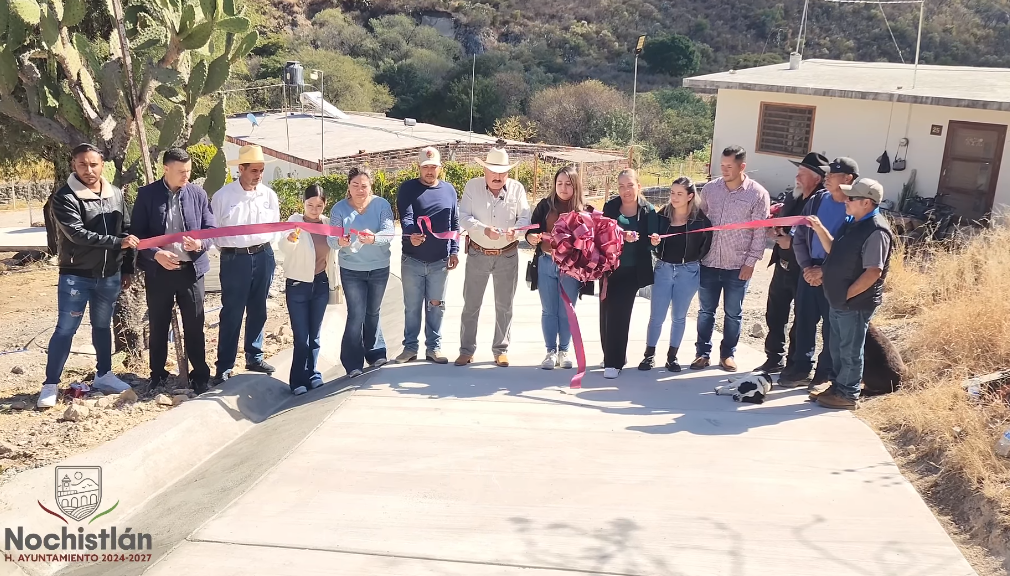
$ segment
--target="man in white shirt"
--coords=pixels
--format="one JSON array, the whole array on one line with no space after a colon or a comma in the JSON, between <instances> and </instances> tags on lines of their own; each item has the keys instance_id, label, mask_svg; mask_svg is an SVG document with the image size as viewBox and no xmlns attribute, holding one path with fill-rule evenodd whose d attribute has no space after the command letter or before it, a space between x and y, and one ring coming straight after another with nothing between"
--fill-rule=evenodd
<instances>
[{"instance_id":1,"label":"man in white shirt","mask_svg":"<svg viewBox=\"0 0 1010 576\"><path fill-rule=\"evenodd\" d=\"M246 370L271 374L275 369L263 360L263 332L267 316L266 301L276 265L270 242L276 237L275 233L258 234L222 237L214 241L221 253L220 274L222 305L220 316L218 348L214 385L218 385L231 376L236 359L243 314L246 318L244 345ZM239 179L223 187L212 195L212 208L218 227L279 222L280 217L278 197L274 191L261 183L266 163L261 147L252 145L241 147L238 160L229 161L229 165L239 167Z\"/></svg>"},{"instance_id":2,"label":"man in white shirt","mask_svg":"<svg viewBox=\"0 0 1010 576\"><path fill-rule=\"evenodd\" d=\"M504 367L509 365L507 355L513 311L513 303L519 278L518 235L517 229L530 225L531 214L525 188L521 183L508 177L508 171L516 165L510 164L508 155L500 143L489 151L485 160L475 159L484 167L485 177L472 179L465 185L460 205L460 226L468 232L466 251L464 302L461 321L461 348L454 365L463 366L472 361L476 348L476 337L479 314L489 276L493 277L496 323L492 349L496 365Z\"/></svg>"}]
</instances>

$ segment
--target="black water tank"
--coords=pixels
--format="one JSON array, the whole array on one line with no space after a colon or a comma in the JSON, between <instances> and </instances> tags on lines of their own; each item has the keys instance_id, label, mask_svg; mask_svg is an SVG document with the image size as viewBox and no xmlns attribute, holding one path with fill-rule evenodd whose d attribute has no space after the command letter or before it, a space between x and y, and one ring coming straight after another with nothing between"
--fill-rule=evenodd
<instances>
[{"instance_id":1,"label":"black water tank","mask_svg":"<svg viewBox=\"0 0 1010 576\"><path fill-rule=\"evenodd\" d=\"M287 61L284 70L284 83L289 86L293 86L304 87L304 75L303 68L298 61Z\"/></svg>"}]
</instances>

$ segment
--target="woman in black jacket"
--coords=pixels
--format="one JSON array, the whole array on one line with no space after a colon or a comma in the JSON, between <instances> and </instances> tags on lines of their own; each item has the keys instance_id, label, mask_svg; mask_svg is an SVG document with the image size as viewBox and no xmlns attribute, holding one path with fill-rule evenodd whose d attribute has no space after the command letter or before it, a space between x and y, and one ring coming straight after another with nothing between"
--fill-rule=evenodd
<instances>
[{"instance_id":1,"label":"woman in black jacket","mask_svg":"<svg viewBox=\"0 0 1010 576\"><path fill-rule=\"evenodd\" d=\"M649 370L655 365L655 352L663 324L672 305L673 311L669 347L665 367L672 372L678 372L682 369L677 360L677 353L685 331L687 311L700 285L700 263L710 249L713 232L690 232L712 227L711 222L700 209L700 197L694 184L688 177L681 177L672 182L669 202L659 211L661 234L677 234L660 240L658 235L650 239L659 259L655 267L655 277L651 295L651 312L647 335L647 345L644 358L639 366L639 370Z\"/></svg>"},{"instance_id":2,"label":"woman in black jacket","mask_svg":"<svg viewBox=\"0 0 1010 576\"><path fill-rule=\"evenodd\" d=\"M526 232L527 243L536 248L529 275L531 289L538 290L542 306L542 327L547 353L540 367L549 370L558 367L565 369L573 368L572 360L568 357L571 335L565 303L561 297L562 289L574 305L583 286L582 282L561 272L551 256L550 233L559 217L567 212L593 210L585 204L580 178L574 166L569 165L559 169L555 176L555 192L538 202L531 216L531 224L538 226Z\"/></svg>"},{"instance_id":3,"label":"woman in black jacket","mask_svg":"<svg viewBox=\"0 0 1010 576\"><path fill-rule=\"evenodd\" d=\"M618 175L618 196L605 204L603 211L605 216L615 219L625 235L619 267L601 281L600 319L601 341L604 354L604 377L610 379L616 378L627 362L627 350L632 310L638 290L653 284L652 247L650 237L659 232L659 217L652 206L641 195L637 172L627 168Z\"/></svg>"}]
</instances>

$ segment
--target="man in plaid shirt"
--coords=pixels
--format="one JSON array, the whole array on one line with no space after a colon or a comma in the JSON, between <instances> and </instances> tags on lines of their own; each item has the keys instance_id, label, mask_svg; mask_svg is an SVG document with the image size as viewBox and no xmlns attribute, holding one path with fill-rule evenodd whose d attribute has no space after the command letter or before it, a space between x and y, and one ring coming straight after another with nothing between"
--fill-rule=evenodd
<instances>
[{"instance_id":1,"label":"man in plaid shirt","mask_svg":"<svg viewBox=\"0 0 1010 576\"><path fill-rule=\"evenodd\" d=\"M756 263L763 258L767 241L764 229L720 231L714 232L711 249L702 262L699 295L699 310L697 326L696 358L690 368L697 370L709 366L716 312L721 295L724 300L724 314L723 339L720 346L720 366L724 371L735 372L737 367L734 357L741 332L743 301ZM744 173L746 166L746 151L738 146L728 146L722 153L720 167L722 176L704 185L701 194L704 212L715 226L767 219L769 215L770 197L766 189Z\"/></svg>"}]
</instances>

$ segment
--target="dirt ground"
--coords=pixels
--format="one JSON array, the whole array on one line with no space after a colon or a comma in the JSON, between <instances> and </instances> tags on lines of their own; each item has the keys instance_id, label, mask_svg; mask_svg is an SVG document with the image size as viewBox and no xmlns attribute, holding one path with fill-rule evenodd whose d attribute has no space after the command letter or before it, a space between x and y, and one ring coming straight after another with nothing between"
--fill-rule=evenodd
<instances>
[{"instance_id":1,"label":"dirt ground","mask_svg":"<svg viewBox=\"0 0 1010 576\"><path fill-rule=\"evenodd\" d=\"M131 384L140 396L137 402L117 401L113 398L99 402L100 394L94 393L78 402L90 407L88 417L76 422L63 418L71 400L63 395L54 409L35 411L35 402L44 379L47 345L56 323L56 290L59 269L43 262L14 267L11 253L0 253L0 318L4 318L4 330L0 331L0 485L21 470L44 466L103 443L171 408L156 402L157 393L171 395L174 388L147 390L149 384L146 352L139 361L129 360L121 353L113 356L113 370L125 381ZM92 381L95 375L94 350L91 346L90 325L87 313L74 339L73 351L66 365L61 391L67 390L72 383ZM283 275L278 267L268 304L265 350L267 358L280 350L290 337L279 335L281 326L287 324L286 309L283 304ZM216 354L219 293L209 293L206 300L207 320L206 336L208 361L212 367ZM169 371L175 370L174 345L169 345ZM238 370L243 366L240 358Z\"/></svg>"}]
</instances>

